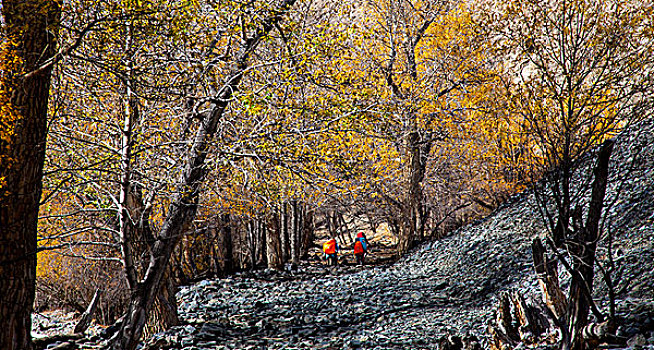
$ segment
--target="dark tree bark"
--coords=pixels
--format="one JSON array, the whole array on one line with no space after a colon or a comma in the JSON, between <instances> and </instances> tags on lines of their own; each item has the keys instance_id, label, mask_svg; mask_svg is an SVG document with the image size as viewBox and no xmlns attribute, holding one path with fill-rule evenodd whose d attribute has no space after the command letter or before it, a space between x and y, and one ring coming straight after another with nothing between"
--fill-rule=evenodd
<instances>
[{"instance_id":1,"label":"dark tree bark","mask_svg":"<svg viewBox=\"0 0 654 350\"><path fill-rule=\"evenodd\" d=\"M282 268L283 264L282 259L281 249L280 228L280 223L279 214L275 213L270 220L271 224L271 229L267 231L266 239L266 243L267 263L269 268L278 270Z\"/></svg>"},{"instance_id":2,"label":"dark tree bark","mask_svg":"<svg viewBox=\"0 0 654 350\"><path fill-rule=\"evenodd\" d=\"M226 214L221 217L220 221L221 225L218 233L219 235L217 243L217 256L222 268L222 274L227 275L231 273L235 270L235 262L233 246L233 233L231 215Z\"/></svg>"},{"instance_id":3,"label":"dark tree bark","mask_svg":"<svg viewBox=\"0 0 654 350\"><path fill-rule=\"evenodd\" d=\"M51 65L46 61L55 56L58 29L61 13L60 2L40 0L3 0L2 4L3 28L1 59L2 72L0 76L0 330L0 349L14 349L27 350L32 349L31 328L31 316L35 294L37 234L37 220L41 194L47 130L47 112L51 75Z\"/></svg>"},{"instance_id":4,"label":"dark tree bark","mask_svg":"<svg viewBox=\"0 0 654 350\"><path fill-rule=\"evenodd\" d=\"M589 323L588 318L591 307L594 303L592 297L596 249L599 238L599 227L608 179L609 162L614 143L613 141L606 141L601 147L596 165L593 170L594 179L588 212L584 226L580 229L574 242L568 244L573 260L573 269L566 315L569 338L564 338L562 349L581 350L585 347L582 331ZM600 322L605 321L600 318Z\"/></svg>"},{"instance_id":5,"label":"dark tree bark","mask_svg":"<svg viewBox=\"0 0 654 350\"><path fill-rule=\"evenodd\" d=\"M326 219L328 231L330 237L335 237L339 234L338 233L337 229L338 225L336 221L336 215L334 211L328 210L325 215L326 215Z\"/></svg>"},{"instance_id":6,"label":"dark tree bark","mask_svg":"<svg viewBox=\"0 0 654 350\"><path fill-rule=\"evenodd\" d=\"M337 233L341 240L343 246L348 246L350 245L355 241L351 234L348 224L345 220L342 212L337 210L336 214L337 224Z\"/></svg>"},{"instance_id":7,"label":"dark tree bark","mask_svg":"<svg viewBox=\"0 0 654 350\"><path fill-rule=\"evenodd\" d=\"M97 289L89 305L85 311L80 318L75 327L73 333L77 334L85 332L88 328L95 315L101 294L103 290Z\"/></svg>"},{"instance_id":8,"label":"dark tree bark","mask_svg":"<svg viewBox=\"0 0 654 350\"><path fill-rule=\"evenodd\" d=\"M279 217L280 215L280 227L281 249L282 263L284 263L291 260L291 249L289 229L289 218L286 201L280 204Z\"/></svg>"},{"instance_id":9,"label":"dark tree bark","mask_svg":"<svg viewBox=\"0 0 654 350\"><path fill-rule=\"evenodd\" d=\"M166 270L162 280L162 284L157 294L151 311L148 316L148 320L144 329L144 334L146 337L168 329L172 327L180 324L177 307L177 302L176 298L177 286L172 276L172 270L170 267Z\"/></svg>"},{"instance_id":10,"label":"dark tree bark","mask_svg":"<svg viewBox=\"0 0 654 350\"><path fill-rule=\"evenodd\" d=\"M301 244L300 233L300 222L301 222L299 206L297 199L290 202L290 232L291 262L296 264L299 263L300 251Z\"/></svg>"},{"instance_id":11,"label":"dark tree bark","mask_svg":"<svg viewBox=\"0 0 654 350\"><path fill-rule=\"evenodd\" d=\"M544 301L546 305L557 319L561 319L565 313L566 305L566 301L565 296L560 287L558 276L558 260L554 259L548 259L545 248L539 239L535 238L532 242L532 253L535 271L540 285Z\"/></svg>"},{"instance_id":12,"label":"dark tree bark","mask_svg":"<svg viewBox=\"0 0 654 350\"><path fill-rule=\"evenodd\" d=\"M257 230L258 234L257 239L257 250L259 253L257 259L257 265L263 266L267 266L267 237L268 231L265 219L261 218L256 219L258 229Z\"/></svg>"},{"instance_id":13,"label":"dark tree bark","mask_svg":"<svg viewBox=\"0 0 654 350\"><path fill-rule=\"evenodd\" d=\"M216 223L210 226L210 230L212 231L213 241L211 249L212 249L212 263L215 276L223 277L233 272L234 270L234 264L233 247L230 214L225 214L216 218Z\"/></svg>"},{"instance_id":14,"label":"dark tree bark","mask_svg":"<svg viewBox=\"0 0 654 350\"><path fill-rule=\"evenodd\" d=\"M245 231L247 247L247 250L249 254L250 268L252 270L256 269L257 251L257 234L256 229L257 231L256 220L249 218L247 218L245 224Z\"/></svg>"},{"instance_id":15,"label":"dark tree bark","mask_svg":"<svg viewBox=\"0 0 654 350\"><path fill-rule=\"evenodd\" d=\"M315 238L314 229L315 226L314 221L314 211L306 206L308 205L303 205L303 209L302 238L302 251L301 258L306 259L308 256L309 250L313 244Z\"/></svg>"},{"instance_id":16,"label":"dark tree bark","mask_svg":"<svg viewBox=\"0 0 654 350\"><path fill-rule=\"evenodd\" d=\"M128 192L125 196L121 211L125 211L120 217L121 231L126 239L127 252L137 257L148 256L155 239L150 226L150 211L143 201L141 187L131 184L126 187ZM179 324L176 299L177 286L172 277L172 264L167 270L164 281L158 294L144 330L144 335L149 336ZM145 266L137 265L133 267L132 278L143 278L145 271ZM134 259L128 259L133 263Z\"/></svg>"},{"instance_id":17,"label":"dark tree bark","mask_svg":"<svg viewBox=\"0 0 654 350\"><path fill-rule=\"evenodd\" d=\"M551 249L570 274L571 281L566 299L558 284L557 260L548 260L545 250L539 239L535 239L532 244L534 266L541 285L545 303L561 334L561 348L565 350L580 350L594 346L590 342L597 342L600 338L607 339L607 334L614 329L612 320L605 322L605 317L597 308L592 297L596 250L600 235L600 224L608 180L609 163L614 143L609 140L600 145L597 155L597 160L593 168L593 181L591 185L590 201L587 206L587 213L583 222L583 204L579 202L575 208L571 209L571 196L564 194L570 191L571 178L552 180L553 195L559 217L555 220L551 215L546 217L551 233L548 242ZM589 315L592 310L597 321L597 325L589 325ZM562 177L571 176L573 169L561 170ZM539 200L544 207L545 198L541 196Z\"/></svg>"}]
</instances>

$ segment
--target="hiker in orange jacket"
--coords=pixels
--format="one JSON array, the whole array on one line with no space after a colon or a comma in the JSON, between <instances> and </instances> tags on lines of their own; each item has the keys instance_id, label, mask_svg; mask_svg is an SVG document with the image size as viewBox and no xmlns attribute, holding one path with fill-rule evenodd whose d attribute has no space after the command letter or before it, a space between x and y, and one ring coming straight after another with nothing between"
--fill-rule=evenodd
<instances>
[{"instance_id":1,"label":"hiker in orange jacket","mask_svg":"<svg viewBox=\"0 0 654 350\"><path fill-rule=\"evenodd\" d=\"M339 248L338 244L334 238L331 238L331 239L324 243L323 244L323 251L325 255L326 260L327 258L328 265L334 265L332 266L338 265L338 256Z\"/></svg>"},{"instance_id":2,"label":"hiker in orange jacket","mask_svg":"<svg viewBox=\"0 0 654 350\"><path fill-rule=\"evenodd\" d=\"M359 232L354 242L353 248L353 252L356 258L357 264L364 265L365 256L367 252L368 244L367 240L363 232Z\"/></svg>"}]
</instances>

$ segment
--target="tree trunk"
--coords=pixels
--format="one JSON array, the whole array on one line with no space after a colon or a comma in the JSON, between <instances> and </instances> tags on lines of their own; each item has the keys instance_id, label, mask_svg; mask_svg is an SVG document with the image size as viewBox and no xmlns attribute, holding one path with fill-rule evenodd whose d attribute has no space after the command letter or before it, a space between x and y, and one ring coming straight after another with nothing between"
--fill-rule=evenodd
<instances>
[{"instance_id":1,"label":"tree trunk","mask_svg":"<svg viewBox=\"0 0 654 350\"><path fill-rule=\"evenodd\" d=\"M296 223L295 206L293 200L287 204L288 216L288 225L289 247L289 262L296 263L297 242L296 231Z\"/></svg>"},{"instance_id":2,"label":"tree trunk","mask_svg":"<svg viewBox=\"0 0 654 350\"><path fill-rule=\"evenodd\" d=\"M281 245L282 261L283 263L287 262L291 259L290 248L289 221L289 219L286 202L282 202L280 205L280 216L281 238Z\"/></svg>"},{"instance_id":3,"label":"tree trunk","mask_svg":"<svg viewBox=\"0 0 654 350\"><path fill-rule=\"evenodd\" d=\"M366 215L368 219L369 226L372 233L371 237L372 237L376 236L377 232L377 227L378 223L377 220L378 220L376 216L371 214L372 213L367 212Z\"/></svg>"},{"instance_id":4,"label":"tree trunk","mask_svg":"<svg viewBox=\"0 0 654 350\"><path fill-rule=\"evenodd\" d=\"M291 226L290 232L291 258L291 262L296 264L299 263L301 244L300 231L301 233L300 224L301 219L300 216L300 212L298 203L297 199L290 202L290 206L291 220L290 219Z\"/></svg>"},{"instance_id":5,"label":"tree trunk","mask_svg":"<svg viewBox=\"0 0 654 350\"><path fill-rule=\"evenodd\" d=\"M354 242L354 238L352 236L348 225L344 218L343 213L339 211L336 213L337 223L338 237L340 237L342 242L342 246L350 246Z\"/></svg>"},{"instance_id":6,"label":"tree trunk","mask_svg":"<svg viewBox=\"0 0 654 350\"><path fill-rule=\"evenodd\" d=\"M275 213L271 219L271 229L267 231L266 240L267 263L269 268L278 270L282 268L283 264L282 259L281 249L280 230L280 225L279 214Z\"/></svg>"},{"instance_id":7,"label":"tree trunk","mask_svg":"<svg viewBox=\"0 0 654 350\"><path fill-rule=\"evenodd\" d=\"M164 278L168 277L168 263L174 249L183 235L184 230L188 228L194 217L196 210L196 205L197 196L188 197L191 194L180 191L179 198L173 200L167 219L164 223L161 234L154 243L150 251L150 261L143 279L138 282L136 286L131 292L130 303L120 330L112 340L112 348L118 350L132 350L136 348L142 335L152 308L164 282Z\"/></svg>"},{"instance_id":8,"label":"tree trunk","mask_svg":"<svg viewBox=\"0 0 654 350\"><path fill-rule=\"evenodd\" d=\"M157 294L151 311L148 316L148 320L143 332L145 338L162 331L169 329L169 328L180 324L177 307L176 294L177 290L177 286L172 276L172 269L169 267L162 278L162 286Z\"/></svg>"},{"instance_id":9,"label":"tree trunk","mask_svg":"<svg viewBox=\"0 0 654 350\"><path fill-rule=\"evenodd\" d=\"M593 169L594 175L590 204L584 227L578 232L576 241L569 246L573 260L573 269L567 311L567 325L569 337L564 338L562 349L582 350L584 346L582 331L588 324L589 311L593 303L592 296L596 247L599 236L599 225L608 179L609 162L613 147L613 141L606 141L600 148L597 163Z\"/></svg>"},{"instance_id":10,"label":"tree trunk","mask_svg":"<svg viewBox=\"0 0 654 350\"><path fill-rule=\"evenodd\" d=\"M257 231L256 233L257 227L255 219L248 218L245 224L246 228L247 244L249 255L250 265L250 269L253 270L256 268L257 252L257 241L256 243L257 235Z\"/></svg>"},{"instance_id":11,"label":"tree trunk","mask_svg":"<svg viewBox=\"0 0 654 350\"><path fill-rule=\"evenodd\" d=\"M565 296L560 287L558 276L558 260L552 259L548 259L544 247L539 239L535 238L532 242L532 253L535 271L542 291L543 301L557 319L562 321L566 308L566 301Z\"/></svg>"},{"instance_id":12,"label":"tree trunk","mask_svg":"<svg viewBox=\"0 0 654 350\"><path fill-rule=\"evenodd\" d=\"M216 236L216 242L214 246L214 253L215 265L218 267L216 273L220 276L228 275L234 271L234 263L233 250L231 222L229 214L225 214L218 219L219 223L217 229Z\"/></svg>"},{"instance_id":13,"label":"tree trunk","mask_svg":"<svg viewBox=\"0 0 654 350\"><path fill-rule=\"evenodd\" d=\"M128 58L126 62L126 77L124 81L124 111L121 140L120 161L121 176L118 213L119 219L120 246L124 269L131 292L136 288L137 281L145 275L145 265L144 257L148 256L155 239L149 224L150 212L144 202L142 190L136 183L133 177L133 164L136 160L136 155L132 152L136 144L138 135L134 132L134 128L140 120L139 101L134 87L135 79L132 60ZM153 308L144 331L144 335L149 336L179 324L175 294L176 287L171 278L171 267L168 267L165 276L165 281L156 297ZM134 44L133 25L129 21L126 25L125 51L132 53ZM133 57L130 53L127 57Z\"/></svg>"},{"instance_id":14,"label":"tree trunk","mask_svg":"<svg viewBox=\"0 0 654 350\"><path fill-rule=\"evenodd\" d=\"M326 218L327 228L328 229L329 237L336 237L337 234L335 220L335 215L333 211L329 210L325 213Z\"/></svg>"},{"instance_id":15,"label":"tree trunk","mask_svg":"<svg viewBox=\"0 0 654 350\"><path fill-rule=\"evenodd\" d=\"M134 221L138 217L128 211L137 211L143 206L136 202L128 203L130 195L133 195L132 186L132 154L135 138L133 131L134 124L138 122L139 114L137 97L132 85L134 80L132 63L128 58L125 63L127 70L124 82L125 95L120 154L120 188L118 208L120 244L123 267L130 289L134 289L138 279L137 267L134 260L140 253L132 251L134 242L149 242L135 236ZM125 51L130 53L133 39L133 25L126 24ZM140 254L144 253L148 244L142 244Z\"/></svg>"},{"instance_id":16,"label":"tree trunk","mask_svg":"<svg viewBox=\"0 0 654 350\"><path fill-rule=\"evenodd\" d=\"M100 297L103 291L101 289L97 289L93 297L87 308L80 318L80 319L75 326L73 332L76 334L82 333L86 331L94 317L97 310L97 306L99 302Z\"/></svg>"},{"instance_id":17,"label":"tree trunk","mask_svg":"<svg viewBox=\"0 0 654 350\"><path fill-rule=\"evenodd\" d=\"M308 257L309 250L313 244L315 236L314 231L314 213L312 209L309 209L307 205L303 205L303 211L304 211L302 227L302 249L301 258L307 259Z\"/></svg>"},{"instance_id":18,"label":"tree trunk","mask_svg":"<svg viewBox=\"0 0 654 350\"><path fill-rule=\"evenodd\" d=\"M398 252L402 254L405 253L414 246L416 242L424 239L425 219L425 213L422 183L426 169L426 160L431 147L431 141L422 142L419 132L414 131L409 134L408 143L411 161L410 166L408 197L404 206L403 213L403 224L401 229L400 239L398 243Z\"/></svg>"},{"instance_id":19,"label":"tree trunk","mask_svg":"<svg viewBox=\"0 0 654 350\"><path fill-rule=\"evenodd\" d=\"M266 245L267 239L266 237L268 232L267 226L265 220L261 218L257 218L258 236L257 239L257 251L259 252L257 265L263 266L267 266L267 243Z\"/></svg>"},{"instance_id":20,"label":"tree trunk","mask_svg":"<svg viewBox=\"0 0 654 350\"><path fill-rule=\"evenodd\" d=\"M124 226L120 228L127 241L127 251L137 257L144 257L149 255L155 240L149 224L150 214L142 198L142 191L140 187L136 186L127 186L130 192L124 197L123 208L126 216ZM167 268L164 282L156 298L152 311L149 316L148 321L144 330L144 335L149 336L179 324L175 294L176 294L177 288L172 278L172 265ZM140 265L133 265L133 278L142 278L145 273L145 266L142 266L143 260L139 259Z\"/></svg>"},{"instance_id":21,"label":"tree trunk","mask_svg":"<svg viewBox=\"0 0 654 350\"><path fill-rule=\"evenodd\" d=\"M60 2L40 0L3 0L2 7L4 39L1 44L0 105L0 330L0 349L32 350L31 327L31 316L35 296L37 235L37 223L45 154L47 130L47 113L51 76L51 66L42 67L45 61L53 57L57 42L58 27L61 13Z\"/></svg>"}]
</instances>

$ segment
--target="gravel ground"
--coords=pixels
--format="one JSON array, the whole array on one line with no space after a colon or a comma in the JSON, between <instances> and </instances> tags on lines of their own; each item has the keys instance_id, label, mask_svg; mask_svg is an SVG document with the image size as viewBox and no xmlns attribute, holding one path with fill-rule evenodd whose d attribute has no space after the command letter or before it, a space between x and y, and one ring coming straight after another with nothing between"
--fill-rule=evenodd
<instances>
[{"instance_id":1,"label":"gravel ground","mask_svg":"<svg viewBox=\"0 0 654 350\"><path fill-rule=\"evenodd\" d=\"M300 265L295 271L263 271L239 274L225 279L207 280L181 288L178 297L182 325L156 335L147 341L144 349L438 349L438 340L449 333L478 339L482 348L489 348L485 332L493 317L498 294L503 291L516 291L525 296L537 294L538 288L531 264L530 242L534 237L542 236L544 231L531 195L524 193L513 198L487 218L460 229L443 239L424 244L391 265L358 267L346 266L330 268L313 264ZM622 137L616 146L614 159L620 159L612 171L613 177L624 176L628 179L621 187L611 186L608 197L613 204L606 229L615 234L615 263L621 277L616 279L619 315L624 319L618 333L630 342L630 348L654 348L654 128L650 122L640 127L644 134ZM595 296L601 306L606 307L606 286L598 280ZM597 255L601 259L607 255L607 248L600 247ZM49 329L53 326L37 322L38 327ZM568 280L562 274L564 288Z\"/></svg>"},{"instance_id":2,"label":"gravel ground","mask_svg":"<svg viewBox=\"0 0 654 350\"><path fill-rule=\"evenodd\" d=\"M530 243L533 238L545 234L532 196L526 193L515 197L487 218L457 231L444 239L424 244L396 263L388 266L356 268L349 267L329 268L312 265L300 266L298 271L267 271L238 275L228 279L204 281L184 288L178 294L183 325L157 335L148 342L149 348L222 349L436 349L439 339L448 334L477 337L483 348L487 348L486 329L493 317L498 294L503 291L516 291L526 296L537 293L538 287L531 265ZM651 121L638 128L644 133L621 137L616 146L614 158L620 160L612 168L612 178L624 177L623 185L609 188L609 199L613 204L607 226L616 236L616 265L623 272L618 281L618 310L624 321L618 334L630 340L632 347L654 347L654 245L654 133ZM595 294L601 305L606 305L605 284L598 280ZM598 257L605 256L606 248L600 247ZM565 287L567 280L564 274L561 282Z\"/></svg>"}]
</instances>

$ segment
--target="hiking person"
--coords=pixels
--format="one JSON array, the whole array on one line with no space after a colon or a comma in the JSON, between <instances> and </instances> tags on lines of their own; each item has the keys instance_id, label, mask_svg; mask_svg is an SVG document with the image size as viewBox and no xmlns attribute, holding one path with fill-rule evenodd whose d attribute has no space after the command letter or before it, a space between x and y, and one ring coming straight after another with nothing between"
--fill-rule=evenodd
<instances>
[{"instance_id":1,"label":"hiking person","mask_svg":"<svg viewBox=\"0 0 654 350\"><path fill-rule=\"evenodd\" d=\"M364 265L365 256L367 252L367 247L368 243L364 233L363 232L359 232L356 239L355 239L353 248L353 252L355 256L357 264Z\"/></svg>"},{"instance_id":2,"label":"hiking person","mask_svg":"<svg viewBox=\"0 0 654 350\"><path fill-rule=\"evenodd\" d=\"M325 255L325 259L327 259L328 265L332 265L333 266L338 265L338 253L339 249L338 244L334 238L332 238L324 243L323 244L323 251Z\"/></svg>"}]
</instances>

